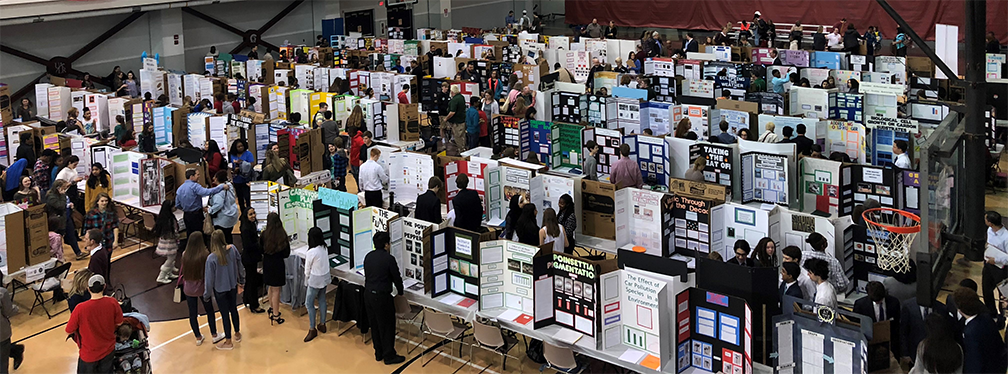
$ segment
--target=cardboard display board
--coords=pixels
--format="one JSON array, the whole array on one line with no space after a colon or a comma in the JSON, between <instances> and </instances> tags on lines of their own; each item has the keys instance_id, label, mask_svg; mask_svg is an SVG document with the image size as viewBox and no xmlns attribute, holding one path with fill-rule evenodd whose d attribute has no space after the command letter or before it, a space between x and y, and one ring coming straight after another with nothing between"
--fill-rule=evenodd
<instances>
[{"instance_id":1,"label":"cardboard display board","mask_svg":"<svg viewBox=\"0 0 1008 374\"><path fill-rule=\"evenodd\" d=\"M624 355L631 354L635 355L629 362L660 371L672 362L673 345L667 334L673 327L672 312L669 308L670 286L660 278L654 278L641 272L626 270L619 270L602 275L600 293L603 306L604 319L602 330L602 341L598 345L600 349L612 349L621 345L629 348Z\"/></svg>"},{"instance_id":2,"label":"cardboard display board","mask_svg":"<svg viewBox=\"0 0 1008 374\"><path fill-rule=\"evenodd\" d=\"M859 323L859 316L841 309L834 309L798 301L798 305L788 304L783 309L785 314L772 316L773 346L770 350L777 353L775 372L784 372L788 371L804 373L831 372L835 373L844 372L868 372L868 342L865 334L871 334L872 329ZM860 321L865 321L865 317L860 317ZM846 323L836 323L842 320Z\"/></svg>"},{"instance_id":3,"label":"cardboard display board","mask_svg":"<svg viewBox=\"0 0 1008 374\"><path fill-rule=\"evenodd\" d=\"M698 198L681 195L665 194L662 198L663 238L664 258L674 253L692 257L699 253L708 253L710 249L710 209L718 203L714 200Z\"/></svg>"},{"instance_id":4,"label":"cardboard display board","mask_svg":"<svg viewBox=\"0 0 1008 374\"><path fill-rule=\"evenodd\" d=\"M690 120L691 124L691 130L698 135L699 139L706 139L712 135L710 131L709 118L710 107L702 105L690 105L684 104L682 107L682 115Z\"/></svg>"},{"instance_id":5,"label":"cardboard display board","mask_svg":"<svg viewBox=\"0 0 1008 374\"><path fill-rule=\"evenodd\" d=\"M741 129L746 129L753 133L760 133L754 131L753 126L756 121L755 115L749 112L729 109L714 109L712 117L718 126L712 126L711 130L711 134L716 136L722 133L720 126L720 121L726 121L729 125L728 131L732 134L737 136Z\"/></svg>"},{"instance_id":6,"label":"cardboard display board","mask_svg":"<svg viewBox=\"0 0 1008 374\"><path fill-rule=\"evenodd\" d=\"M828 118L844 120L860 123L864 123L863 102L863 95L857 94L834 92L829 93L829 114Z\"/></svg>"},{"instance_id":7,"label":"cardboard display board","mask_svg":"<svg viewBox=\"0 0 1008 374\"><path fill-rule=\"evenodd\" d=\"M582 138L584 127L579 125L568 123L555 122L552 124L551 137L551 149L550 162L551 168L569 167L574 168L580 168L583 160L583 155L582 151L584 143Z\"/></svg>"},{"instance_id":8,"label":"cardboard display board","mask_svg":"<svg viewBox=\"0 0 1008 374\"><path fill-rule=\"evenodd\" d=\"M606 120L608 129L624 129L624 134L641 133L640 122L640 102L638 99L624 98L614 98L606 101L607 108L606 113L608 117Z\"/></svg>"},{"instance_id":9,"label":"cardboard display board","mask_svg":"<svg viewBox=\"0 0 1008 374\"><path fill-rule=\"evenodd\" d=\"M869 198L877 200L883 207L895 207L895 191L893 191L894 181L893 169L867 165L855 164L847 164L840 167L841 180L839 216L845 216L851 214L855 205L862 204Z\"/></svg>"},{"instance_id":10,"label":"cardboard display board","mask_svg":"<svg viewBox=\"0 0 1008 374\"><path fill-rule=\"evenodd\" d=\"M663 138L644 135L628 135L623 137L623 142L630 146L630 157L635 159L640 168L644 183L648 185L661 186L667 186L670 176L671 178L669 147Z\"/></svg>"},{"instance_id":11,"label":"cardboard display board","mask_svg":"<svg viewBox=\"0 0 1008 374\"><path fill-rule=\"evenodd\" d=\"M676 303L675 318L678 371L681 372L691 367L705 371L719 373L752 374L752 355L753 315L752 310L746 300L738 297L715 293L698 288L690 288L675 296Z\"/></svg>"},{"instance_id":12,"label":"cardboard display board","mask_svg":"<svg viewBox=\"0 0 1008 374\"><path fill-rule=\"evenodd\" d=\"M581 106L582 119L587 121L592 126L605 128L607 125L607 121L608 117L607 112L608 107L606 103L608 97L590 94L586 94L581 96L579 101Z\"/></svg>"},{"instance_id":13,"label":"cardboard display board","mask_svg":"<svg viewBox=\"0 0 1008 374\"><path fill-rule=\"evenodd\" d=\"M112 176L113 198L119 199L140 198L140 160L144 159L148 156L142 153L127 151L120 151L111 153L111 166L108 170ZM160 204L159 200L156 204Z\"/></svg>"},{"instance_id":14,"label":"cardboard display board","mask_svg":"<svg viewBox=\"0 0 1008 374\"><path fill-rule=\"evenodd\" d=\"M317 199L318 195L317 191L306 189L282 186L277 194L279 214L285 230L292 242L307 243L307 232L313 225L314 210L312 202Z\"/></svg>"},{"instance_id":15,"label":"cardboard display board","mask_svg":"<svg viewBox=\"0 0 1008 374\"><path fill-rule=\"evenodd\" d=\"M908 132L896 131L890 129L880 128L876 128L871 131L870 145L871 153L871 161L872 165L881 166L885 166L892 165L894 161L894 156L892 152L892 146L896 140L904 140L911 148L907 150L909 158L909 153L913 148L913 138Z\"/></svg>"},{"instance_id":16,"label":"cardboard display board","mask_svg":"<svg viewBox=\"0 0 1008 374\"><path fill-rule=\"evenodd\" d=\"M619 159L619 148L623 141L623 131L619 129L609 129L598 127L587 127L582 130L582 137L584 141L593 140L598 144L600 150L596 157L598 173L605 174L609 174L611 165ZM583 154L587 154L588 150L583 148Z\"/></svg>"},{"instance_id":17,"label":"cardboard display board","mask_svg":"<svg viewBox=\"0 0 1008 374\"><path fill-rule=\"evenodd\" d=\"M589 236L612 240L616 240L615 229L615 185L605 182L581 180L581 206L582 216L580 221L582 234Z\"/></svg>"},{"instance_id":18,"label":"cardboard display board","mask_svg":"<svg viewBox=\"0 0 1008 374\"><path fill-rule=\"evenodd\" d=\"M537 221L542 223L543 213L547 208L551 208L559 214L559 202L560 197L565 194L569 195L573 198L575 194L575 180L564 176L548 174L539 174L532 178L530 185L530 202L534 203L538 211Z\"/></svg>"},{"instance_id":19,"label":"cardboard display board","mask_svg":"<svg viewBox=\"0 0 1008 374\"><path fill-rule=\"evenodd\" d=\"M353 269L359 270L363 268L364 258L370 251L374 250L373 238L374 232L385 231L389 231L389 222L399 216L396 213L376 207L366 207L356 210L352 213L353 241L353 250L350 257L350 262ZM390 238L395 233L389 232ZM400 232L398 236L402 235Z\"/></svg>"},{"instance_id":20,"label":"cardboard display board","mask_svg":"<svg viewBox=\"0 0 1008 374\"><path fill-rule=\"evenodd\" d=\"M430 178L434 176L434 170L433 159L427 155L408 152L396 152L388 155L390 176L389 190L395 193L395 201L405 205L416 201L417 197L427 189L427 184Z\"/></svg>"},{"instance_id":21,"label":"cardboard display board","mask_svg":"<svg viewBox=\"0 0 1008 374\"><path fill-rule=\"evenodd\" d=\"M140 192L140 202L141 206L160 206L165 199L167 190L165 180L165 167L173 163L163 158L146 158L140 160L140 176L139 180L141 185Z\"/></svg>"},{"instance_id":22,"label":"cardboard display board","mask_svg":"<svg viewBox=\"0 0 1008 374\"><path fill-rule=\"evenodd\" d=\"M431 260L431 249L432 233L437 226L429 222L407 217L400 217L389 221L389 232L402 232L401 236L393 237L390 246L390 251L395 257L400 269L401 275L404 280L404 286L408 289L414 289L425 293L430 291L432 285L430 272Z\"/></svg>"},{"instance_id":23,"label":"cardboard display board","mask_svg":"<svg viewBox=\"0 0 1008 374\"><path fill-rule=\"evenodd\" d=\"M266 217L270 213L279 213L279 199L277 195L280 189L280 185L274 182L266 181L254 181L249 183L250 187L250 205L256 212L257 217L261 216ZM258 220L259 230L265 228L265 220Z\"/></svg>"},{"instance_id":24,"label":"cardboard display board","mask_svg":"<svg viewBox=\"0 0 1008 374\"><path fill-rule=\"evenodd\" d=\"M759 113L773 114L778 115L783 115L785 110L784 96L782 95L770 92L750 92L745 95L745 101L754 102L759 105Z\"/></svg>"},{"instance_id":25,"label":"cardboard display board","mask_svg":"<svg viewBox=\"0 0 1008 374\"><path fill-rule=\"evenodd\" d=\"M756 208L748 207L732 203L727 203L716 206L711 209L711 250L719 252L725 260L735 256L733 247L736 240L746 240L751 248L755 248L761 238L769 236L769 212ZM700 257L706 257L707 253L702 253Z\"/></svg>"},{"instance_id":26,"label":"cardboard display board","mask_svg":"<svg viewBox=\"0 0 1008 374\"><path fill-rule=\"evenodd\" d=\"M689 151L689 165L692 165L693 161L702 154L706 156L707 160L706 166L704 169L704 181L725 186L729 188L734 185L735 169L733 165L737 147L729 145L725 145L708 143L697 143L690 146Z\"/></svg>"},{"instance_id":27,"label":"cardboard display board","mask_svg":"<svg viewBox=\"0 0 1008 374\"><path fill-rule=\"evenodd\" d=\"M828 118L828 91L823 89L798 87L792 87L788 93L789 101L789 109L788 114L813 118Z\"/></svg>"},{"instance_id":28,"label":"cardboard display board","mask_svg":"<svg viewBox=\"0 0 1008 374\"><path fill-rule=\"evenodd\" d=\"M499 165L501 166L484 168L483 172L486 177L485 181L486 191L491 194L492 201L488 201L487 205L491 207L489 210L488 221L488 226L498 226L503 223L506 217L506 209L509 205L510 200L513 195L518 194L523 195L526 201L531 201L531 183L532 179L535 175L535 171L512 166ZM497 190L501 191L499 201L497 198Z\"/></svg>"},{"instance_id":29,"label":"cardboard display board","mask_svg":"<svg viewBox=\"0 0 1008 374\"><path fill-rule=\"evenodd\" d=\"M525 159L530 148L530 141L529 122L518 117L502 115L494 115L492 118L492 127L493 145L500 147L505 147L510 146L518 150L518 154L521 159Z\"/></svg>"},{"instance_id":30,"label":"cardboard display board","mask_svg":"<svg viewBox=\"0 0 1008 374\"><path fill-rule=\"evenodd\" d=\"M524 324L532 320L535 314L535 309L533 283L533 258L540 248L507 240L494 240L480 243L480 261L479 272L481 288L480 293L480 310L490 310L502 308L518 312L513 321Z\"/></svg>"},{"instance_id":31,"label":"cardboard display board","mask_svg":"<svg viewBox=\"0 0 1008 374\"><path fill-rule=\"evenodd\" d=\"M665 221L662 203L663 193L631 188L623 188L615 192L616 248L622 248L626 246L640 246L645 249L645 253L657 256L668 256L671 251L664 245L663 227L670 225L672 221Z\"/></svg>"},{"instance_id":32,"label":"cardboard display board","mask_svg":"<svg viewBox=\"0 0 1008 374\"><path fill-rule=\"evenodd\" d=\"M540 250L540 254L533 259L533 273L535 302L534 327L538 329L555 324L580 334L580 339L590 339L590 346L596 346L599 332L601 328L601 305L598 301L600 296L600 275L616 270L616 259L592 261L565 254Z\"/></svg>"},{"instance_id":33,"label":"cardboard display board","mask_svg":"<svg viewBox=\"0 0 1008 374\"><path fill-rule=\"evenodd\" d=\"M314 224L323 231L323 236L330 251L335 254L334 261L340 265L349 261L353 248L352 221L352 213L359 205L358 195L326 188L321 186L318 191L319 199L313 202L314 218Z\"/></svg>"},{"instance_id":34,"label":"cardboard display board","mask_svg":"<svg viewBox=\"0 0 1008 374\"><path fill-rule=\"evenodd\" d=\"M671 133L672 127L671 121L675 118L681 118L681 107L673 104L661 102L643 102L640 107L641 115L641 129L650 129L655 136L663 136ZM674 110L678 116L673 116Z\"/></svg>"},{"instance_id":35,"label":"cardboard display board","mask_svg":"<svg viewBox=\"0 0 1008 374\"><path fill-rule=\"evenodd\" d=\"M789 176L788 157L779 155L756 152L748 152L741 155L742 196L741 200L743 204L754 201L785 206L789 206Z\"/></svg>"},{"instance_id":36,"label":"cardboard display board","mask_svg":"<svg viewBox=\"0 0 1008 374\"><path fill-rule=\"evenodd\" d=\"M837 217L840 198L840 162L824 159L805 157L799 162L799 180L798 193L802 196L799 200L799 211L833 217Z\"/></svg>"},{"instance_id":37,"label":"cardboard display board","mask_svg":"<svg viewBox=\"0 0 1008 374\"><path fill-rule=\"evenodd\" d=\"M490 165L486 163L471 161L460 160L451 162L444 165L443 169L445 185L447 208L449 212L454 209L452 201L457 194L459 190L456 184L456 179L459 174L466 174L469 179L469 183L468 188L476 191L484 202L487 203L487 193L491 190L491 186L485 178L487 177L486 170ZM488 216L491 210L486 210ZM426 187L426 182L422 185ZM493 190L496 192L500 188ZM506 201L503 206L507 206Z\"/></svg>"},{"instance_id":38,"label":"cardboard display board","mask_svg":"<svg viewBox=\"0 0 1008 374\"><path fill-rule=\"evenodd\" d=\"M529 130L529 151L536 154L540 162L544 164L551 164L552 156L553 123L542 121L533 120L529 122L528 132ZM528 156L523 156L522 159L523 160Z\"/></svg>"},{"instance_id":39,"label":"cardboard display board","mask_svg":"<svg viewBox=\"0 0 1008 374\"><path fill-rule=\"evenodd\" d=\"M447 228L435 231L432 235L431 272L433 281L432 297L437 297L449 292L469 298L474 302L480 298L480 261L481 255L480 235L477 233L453 227Z\"/></svg>"},{"instance_id":40,"label":"cardboard display board","mask_svg":"<svg viewBox=\"0 0 1008 374\"><path fill-rule=\"evenodd\" d=\"M837 152L845 153L850 157L853 162L862 163L866 163L865 144L865 130L863 125L854 122L844 121L826 120L828 121L820 121L816 128L816 139L825 139L822 154L825 156Z\"/></svg>"}]
</instances>

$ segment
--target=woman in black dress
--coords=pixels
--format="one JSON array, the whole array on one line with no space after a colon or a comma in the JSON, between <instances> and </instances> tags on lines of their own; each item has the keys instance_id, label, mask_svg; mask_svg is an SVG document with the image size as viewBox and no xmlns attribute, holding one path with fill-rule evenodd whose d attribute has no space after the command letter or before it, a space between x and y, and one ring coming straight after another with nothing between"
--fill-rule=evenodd
<instances>
[{"instance_id":1,"label":"woman in black dress","mask_svg":"<svg viewBox=\"0 0 1008 374\"><path fill-rule=\"evenodd\" d=\"M284 321L279 310L281 289L285 284L286 278L284 260L291 255L291 251L288 236L277 213L269 213L266 226L260 239L264 254L263 259L263 280L268 289L270 305L268 311L272 323L282 324Z\"/></svg>"},{"instance_id":2,"label":"woman in black dress","mask_svg":"<svg viewBox=\"0 0 1008 374\"><path fill-rule=\"evenodd\" d=\"M257 265L263 258L263 254L257 229L257 219L255 210L251 208L247 208L245 212L240 216L241 220L240 230L243 247L242 260L246 273L246 279L245 288L243 294L243 304L253 313L261 313L266 312L260 306L259 301L260 291L263 281L263 276L257 272Z\"/></svg>"},{"instance_id":3,"label":"woman in black dress","mask_svg":"<svg viewBox=\"0 0 1008 374\"><path fill-rule=\"evenodd\" d=\"M522 212L515 226L515 233L520 243L536 246L539 246L539 238L538 234L540 226L537 222L537 210L535 204L531 203L526 203L522 208Z\"/></svg>"}]
</instances>

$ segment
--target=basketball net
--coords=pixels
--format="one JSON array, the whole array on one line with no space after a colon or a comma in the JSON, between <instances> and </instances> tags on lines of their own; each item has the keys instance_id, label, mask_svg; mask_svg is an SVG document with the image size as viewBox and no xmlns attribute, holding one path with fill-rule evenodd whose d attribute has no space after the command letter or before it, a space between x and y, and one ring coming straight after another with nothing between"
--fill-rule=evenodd
<instances>
[{"instance_id":1,"label":"basketball net","mask_svg":"<svg viewBox=\"0 0 1008 374\"><path fill-rule=\"evenodd\" d=\"M875 208L864 211L863 216L866 223L869 236L873 239L877 253L877 266L883 270L890 270L897 273L907 273L910 268L910 247L920 230L920 218L916 215L905 211L888 208Z\"/></svg>"}]
</instances>

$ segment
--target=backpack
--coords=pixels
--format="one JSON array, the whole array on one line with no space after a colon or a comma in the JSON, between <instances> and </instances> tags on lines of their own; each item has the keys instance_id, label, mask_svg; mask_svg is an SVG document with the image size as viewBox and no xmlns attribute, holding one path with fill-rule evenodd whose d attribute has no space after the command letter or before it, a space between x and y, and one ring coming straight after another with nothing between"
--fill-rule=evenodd
<instances>
[{"instance_id":1,"label":"backpack","mask_svg":"<svg viewBox=\"0 0 1008 374\"><path fill-rule=\"evenodd\" d=\"M538 364L544 364L547 362L544 356L543 350L544 346L542 340L532 339L529 343L526 351L526 355L529 359Z\"/></svg>"}]
</instances>

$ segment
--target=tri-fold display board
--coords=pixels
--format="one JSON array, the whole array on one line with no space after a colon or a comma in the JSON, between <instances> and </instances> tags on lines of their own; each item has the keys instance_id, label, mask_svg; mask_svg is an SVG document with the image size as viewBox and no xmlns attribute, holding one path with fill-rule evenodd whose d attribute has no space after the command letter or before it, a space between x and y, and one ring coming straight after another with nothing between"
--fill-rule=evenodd
<instances>
[{"instance_id":1,"label":"tri-fold display board","mask_svg":"<svg viewBox=\"0 0 1008 374\"><path fill-rule=\"evenodd\" d=\"M868 342L865 337L871 330L869 326L861 326L858 315L839 309L834 309L824 306L816 306L798 301L798 305L788 305L783 308L784 314L773 316L773 351L777 353L774 371L781 373L788 372L801 374L824 373L867 373L868 361Z\"/></svg>"},{"instance_id":2,"label":"tri-fold display board","mask_svg":"<svg viewBox=\"0 0 1008 374\"><path fill-rule=\"evenodd\" d=\"M353 211L352 216L353 238L353 249L350 260L353 269L362 269L365 257L372 249L374 251L373 236L377 232L385 231L389 232L391 237L393 233L389 231L389 222L398 217L398 214L390 211L374 207L367 207Z\"/></svg>"},{"instance_id":3,"label":"tri-fold display board","mask_svg":"<svg viewBox=\"0 0 1008 374\"><path fill-rule=\"evenodd\" d=\"M598 331L600 331L602 310L599 301L600 276L617 269L616 259L593 261L557 252L541 251L533 260L534 297L535 301L534 327L538 329L555 324L582 334L581 339L590 339L592 347L597 345Z\"/></svg>"},{"instance_id":4,"label":"tri-fold display board","mask_svg":"<svg viewBox=\"0 0 1008 374\"><path fill-rule=\"evenodd\" d=\"M432 297L437 297L449 292L475 300L480 300L480 278L481 238L479 233L453 227L449 227L436 231L432 235L432 244L430 272L433 280Z\"/></svg>"},{"instance_id":5,"label":"tri-fold display board","mask_svg":"<svg viewBox=\"0 0 1008 374\"><path fill-rule=\"evenodd\" d=\"M313 202L314 220L314 225L322 230L324 238L330 251L336 254L335 261L338 266L348 262L353 252L353 239L352 214L359 204L358 195L327 188L321 186L318 191L319 199Z\"/></svg>"},{"instance_id":6,"label":"tri-fold display board","mask_svg":"<svg viewBox=\"0 0 1008 374\"><path fill-rule=\"evenodd\" d=\"M526 323L532 320L535 313L534 293L533 288L533 258L539 250L538 247L507 240L493 240L480 243L480 264L479 268L480 286L480 310L490 310L501 308L512 310L518 313L513 320L522 324Z\"/></svg>"},{"instance_id":7,"label":"tri-fold display board","mask_svg":"<svg viewBox=\"0 0 1008 374\"><path fill-rule=\"evenodd\" d=\"M389 230L391 239L390 248L391 252L395 257L407 288L412 288L425 293L429 292L432 286L431 275L432 232L438 227L430 222L408 217L398 217L389 221Z\"/></svg>"},{"instance_id":8,"label":"tri-fold display board","mask_svg":"<svg viewBox=\"0 0 1008 374\"><path fill-rule=\"evenodd\" d=\"M663 138L645 135L627 135L623 137L623 143L630 145L631 158L635 158L640 168L644 183L648 185L659 186L667 186L670 177L670 160L669 147Z\"/></svg>"},{"instance_id":9,"label":"tri-fold display board","mask_svg":"<svg viewBox=\"0 0 1008 374\"><path fill-rule=\"evenodd\" d=\"M752 374L752 311L745 299L695 288L690 288L676 295L675 323L678 373L693 368L714 373Z\"/></svg>"}]
</instances>

